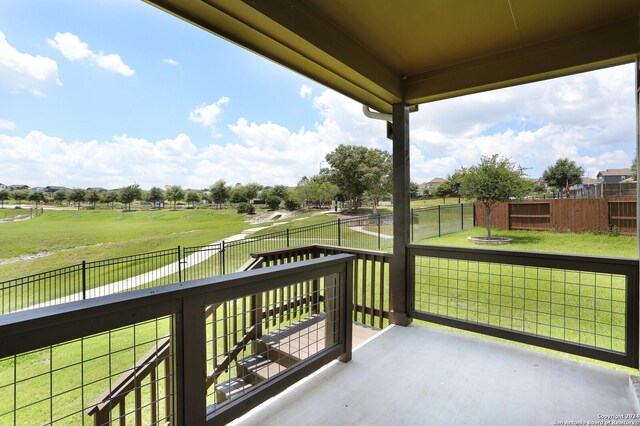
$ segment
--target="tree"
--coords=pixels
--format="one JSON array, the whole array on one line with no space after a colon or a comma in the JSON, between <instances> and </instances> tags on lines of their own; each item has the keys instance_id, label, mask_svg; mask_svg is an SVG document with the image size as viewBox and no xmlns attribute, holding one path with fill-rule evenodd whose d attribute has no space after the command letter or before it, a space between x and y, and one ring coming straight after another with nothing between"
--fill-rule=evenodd
<instances>
[{"instance_id":1,"label":"tree","mask_svg":"<svg viewBox=\"0 0 640 426\"><path fill-rule=\"evenodd\" d=\"M17 203L18 201L18 205L19 209L21 207L21 203L28 198L30 191L26 190L15 190L11 192L11 196Z\"/></svg>"},{"instance_id":2,"label":"tree","mask_svg":"<svg viewBox=\"0 0 640 426\"><path fill-rule=\"evenodd\" d=\"M584 169L571 160L571 161L566 158L562 158L557 160L555 164L547 168L543 173L542 177L546 184L553 187L560 191L562 191L568 183L569 186L576 184L582 183L582 176L584 173Z\"/></svg>"},{"instance_id":3,"label":"tree","mask_svg":"<svg viewBox=\"0 0 640 426\"><path fill-rule=\"evenodd\" d=\"M286 200L289 198L290 192L289 188L287 186L283 185L274 185L273 187L269 189L269 193L270 195L274 195L278 197L282 200Z\"/></svg>"},{"instance_id":4,"label":"tree","mask_svg":"<svg viewBox=\"0 0 640 426\"><path fill-rule=\"evenodd\" d=\"M277 196L272 194L267 197L265 201L267 205L270 210L277 210L279 207L281 202L281 198Z\"/></svg>"},{"instance_id":5,"label":"tree","mask_svg":"<svg viewBox=\"0 0 640 426\"><path fill-rule=\"evenodd\" d=\"M455 171L447 177L447 181L450 187L450 195L456 195L458 198L458 203L462 202L461 201L461 189L462 179L466 171L464 168L462 168Z\"/></svg>"},{"instance_id":6,"label":"tree","mask_svg":"<svg viewBox=\"0 0 640 426\"><path fill-rule=\"evenodd\" d=\"M446 204L446 197L452 195L453 191L451 184L449 181L445 181L440 184L436 187L434 191L434 195L437 197L442 197L443 199L443 204Z\"/></svg>"},{"instance_id":7,"label":"tree","mask_svg":"<svg viewBox=\"0 0 640 426\"><path fill-rule=\"evenodd\" d=\"M88 190L87 192L86 190L85 201L86 201L90 203L93 209L94 208L95 210L96 204L96 203L100 201L101 198L99 193L97 191L93 190Z\"/></svg>"},{"instance_id":8,"label":"tree","mask_svg":"<svg viewBox=\"0 0 640 426\"><path fill-rule=\"evenodd\" d=\"M4 202L8 200L10 195L9 196L9 191L5 189L1 189L3 190L0 190L0 208L4 208Z\"/></svg>"},{"instance_id":9,"label":"tree","mask_svg":"<svg viewBox=\"0 0 640 426\"><path fill-rule=\"evenodd\" d=\"M467 198L474 198L485 205L486 211L487 238L491 238L491 230L490 215L491 207L497 202L505 202L514 197L523 197L531 191L531 182L524 176L524 169L520 166L510 162L507 158L501 158L497 153L490 157L482 157L480 163L467 169L461 179L461 193Z\"/></svg>"},{"instance_id":10,"label":"tree","mask_svg":"<svg viewBox=\"0 0 640 426\"><path fill-rule=\"evenodd\" d=\"M67 191L61 190L57 190L53 195L53 200L60 205L65 201L68 199L68 195Z\"/></svg>"},{"instance_id":11,"label":"tree","mask_svg":"<svg viewBox=\"0 0 640 426\"><path fill-rule=\"evenodd\" d=\"M132 184L134 185L125 186L119 190L119 201L126 205L126 210L131 210L131 203L137 199L141 199L142 195L142 192L138 184Z\"/></svg>"},{"instance_id":12,"label":"tree","mask_svg":"<svg viewBox=\"0 0 640 426\"><path fill-rule=\"evenodd\" d=\"M77 207L80 208L81 203L85 200L85 190L80 188L75 188L73 189L72 189L68 196L69 201L74 202L72 203L77 203Z\"/></svg>"},{"instance_id":13,"label":"tree","mask_svg":"<svg viewBox=\"0 0 640 426\"><path fill-rule=\"evenodd\" d=\"M378 199L387 187L390 177L391 167L387 164L390 160L390 154L385 151L360 146L340 145L326 156L326 161L330 165L330 169L323 171L329 175L331 182L335 184L350 203L352 209L358 209L361 197L366 191L370 191L374 198Z\"/></svg>"},{"instance_id":14,"label":"tree","mask_svg":"<svg viewBox=\"0 0 640 426\"><path fill-rule=\"evenodd\" d=\"M106 204L111 204L111 208L113 209L114 208L114 204L119 198L119 193L115 191L110 191L103 193L101 196L100 202ZM59 190L56 194L60 192Z\"/></svg>"},{"instance_id":15,"label":"tree","mask_svg":"<svg viewBox=\"0 0 640 426\"><path fill-rule=\"evenodd\" d=\"M410 194L410 198L413 199L418 198L419 194L419 184L411 180L409 188Z\"/></svg>"},{"instance_id":16,"label":"tree","mask_svg":"<svg viewBox=\"0 0 640 426\"><path fill-rule=\"evenodd\" d=\"M182 187L178 185L174 185L169 187L166 191L166 193L167 199L173 203L173 209L175 212L177 202L184 199L184 195L185 195L184 191Z\"/></svg>"},{"instance_id":17,"label":"tree","mask_svg":"<svg viewBox=\"0 0 640 426\"><path fill-rule=\"evenodd\" d=\"M370 198L373 204L373 214L377 214L377 209L380 199L385 195L391 193L392 185L392 156L386 151L375 149L369 149L365 155L365 163L360 165L363 169L363 177L366 195Z\"/></svg>"},{"instance_id":18,"label":"tree","mask_svg":"<svg viewBox=\"0 0 640 426\"><path fill-rule=\"evenodd\" d=\"M165 198L165 195L161 188L155 186L151 188L150 189L147 194L147 201L151 202L153 207L154 208L159 205L159 203L163 202Z\"/></svg>"},{"instance_id":19,"label":"tree","mask_svg":"<svg viewBox=\"0 0 640 426\"><path fill-rule=\"evenodd\" d=\"M230 202L236 203L249 202L257 197L258 193L262 188L262 186L256 183L248 183L250 184L238 186L230 190Z\"/></svg>"},{"instance_id":20,"label":"tree","mask_svg":"<svg viewBox=\"0 0 640 426\"><path fill-rule=\"evenodd\" d=\"M201 201L201 198L199 194L194 191L187 191L185 196L185 200L187 203L191 203L191 204L195 209L196 204Z\"/></svg>"},{"instance_id":21,"label":"tree","mask_svg":"<svg viewBox=\"0 0 640 426\"><path fill-rule=\"evenodd\" d=\"M632 179L635 181L637 181L637 151L636 154L635 154L631 165L632 175Z\"/></svg>"},{"instance_id":22,"label":"tree","mask_svg":"<svg viewBox=\"0 0 640 426\"><path fill-rule=\"evenodd\" d=\"M212 202L218 205L218 208L221 208L223 203L225 203L229 200L230 194L230 188L226 184L225 180L219 180L208 189L210 193Z\"/></svg>"},{"instance_id":23,"label":"tree","mask_svg":"<svg viewBox=\"0 0 640 426\"><path fill-rule=\"evenodd\" d=\"M28 200L34 202L37 209L40 203L45 201L45 197L44 193L40 192L31 192L28 196Z\"/></svg>"}]
</instances>

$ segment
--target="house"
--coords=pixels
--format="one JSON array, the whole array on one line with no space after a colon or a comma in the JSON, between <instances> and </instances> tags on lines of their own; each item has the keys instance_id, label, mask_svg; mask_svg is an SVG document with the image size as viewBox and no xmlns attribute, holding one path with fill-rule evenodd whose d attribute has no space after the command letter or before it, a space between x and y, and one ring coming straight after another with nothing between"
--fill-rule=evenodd
<instances>
[{"instance_id":1,"label":"house","mask_svg":"<svg viewBox=\"0 0 640 426\"><path fill-rule=\"evenodd\" d=\"M90 187L85 189L87 190L85 191L94 191L100 193L108 192L107 191L107 189L100 187Z\"/></svg>"},{"instance_id":2,"label":"house","mask_svg":"<svg viewBox=\"0 0 640 426\"><path fill-rule=\"evenodd\" d=\"M279 251L269 259L257 254L266 267L232 275L187 282L159 292L139 290L134 298L122 293L89 302L72 302L59 309L47 307L17 313L0 323L0 360L30 351L51 352L56 345L128 326L136 340L136 324L164 319L172 324L167 338L157 331L156 347L140 368L153 371L148 389L142 389L142 376L134 375L130 381L113 381L110 369L106 380L117 390L135 389L127 407L119 393L88 408L101 412L96 425L142 417L142 400L154 419L162 405L164 424L225 424L312 373L317 373L247 421L254 424L403 424L547 424L596 422L637 412L633 376L509 344L418 325L419 320L623 365L638 370L638 260L523 253L411 244L409 115L419 104L628 63L640 56L640 1L620 0L612 8L607 0L512 2L372 1L364 8L362 2L333 0L257 1L145 0L159 8L319 82L360 103L369 116L392 122L393 170L393 255L318 246L286 253L281 248L291 235L273 237ZM232 357L267 344L253 338L262 332L265 318L275 320L311 300L310 311L322 302L342 309L326 309L322 351L308 355L309 343L295 355L276 348L242 363ZM356 284L373 275L373 262L384 266L368 296L389 302L385 313L363 303L355 308L392 324L352 355L359 361L346 364L351 358L352 291L365 291ZM214 320L249 324L247 333L223 330L224 351L210 344L207 333L223 328L207 324L206 312L231 299L230 315L220 313ZM278 365L259 374L249 369L270 357L294 367L281 373ZM601 302L596 280L603 278L603 291L620 293L613 307ZM465 275L486 288L476 291L460 287ZM300 331L291 326L279 336L269 336L276 344ZM593 281L587 293L574 291L581 279ZM44 385L44 407L56 402ZM576 311L570 323L556 312ZM277 304L275 293L295 296ZM5 387L19 394L20 386L10 381ZM519 311L521 317L505 316L507 311ZM487 275L473 270L485 264ZM37 377L55 375L46 368ZM105 354L118 353L109 344ZM243 375L231 381L222 375ZM159 383L166 384L160 399ZM604 316L616 319L602 324ZM22 413L9 412L13 420ZM524 270L533 278L523 280ZM429 283L431 291L420 290Z\"/></svg>"},{"instance_id":3,"label":"house","mask_svg":"<svg viewBox=\"0 0 640 426\"><path fill-rule=\"evenodd\" d=\"M7 189L11 191L20 190L26 190L30 188L28 185L18 184L14 184L16 185L11 185L7 186Z\"/></svg>"},{"instance_id":4,"label":"house","mask_svg":"<svg viewBox=\"0 0 640 426\"><path fill-rule=\"evenodd\" d=\"M597 184L606 183L604 184L619 183L630 177L632 174L632 170L629 168L623 168L621 169L608 169L603 171L599 171L596 177Z\"/></svg>"},{"instance_id":5,"label":"house","mask_svg":"<svg viewBox=\"0 0 640 426\"><path fill-rule=\"evenodd\" d=\"M443 183L447 181L446 179L438 177L431 179L430 181L423 184L423 188L429 191L433 191L434 190Z\"/></svg>"},{"instance_id":6,"label":"house","mask_svg":"<svg viewBox=\"0 0 640 426\"><path fill-rule=\"evenodd\" d=\"M44 192L48 194L52 194L59 191L67 191L71 189L63 186L47 186L44 188Z\"/></svg>"}]
</instances>

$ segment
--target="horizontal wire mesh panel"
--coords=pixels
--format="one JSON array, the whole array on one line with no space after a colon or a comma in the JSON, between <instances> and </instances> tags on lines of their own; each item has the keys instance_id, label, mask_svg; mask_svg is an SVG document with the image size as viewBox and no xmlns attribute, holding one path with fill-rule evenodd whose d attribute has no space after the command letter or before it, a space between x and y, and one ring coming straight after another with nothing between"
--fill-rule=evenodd
<instances>
[{"instance_id":1,"label":"horizontal wire mesh panel","mask_svg":"<svg viewBox=\"0 0 640 426\"><path fill-rule=\"evenodd\" d=\"M168 316L148 321L0 359L0 424L30 425L35 424L108 424L112 422L131 424L174 423L173 404L174 358L170 341L172 320Z\"/></svg>"},{"instance_id":2,"label":"horizontal wire mesh panel","mask_svg":"<svg viewBox=\"0 0 640 426\"><path fill-rule=\"evenodd\" d=\"M453 233L474 227L474 211L473 204L451 204L449 205L444 205L412 209L411 218L411 240L417 242L431 238Z\"/></svg>"},{"instance_id":3,"label":"horizontal wire mesh panel","mask_svg":"<svg viewBox=\"0 0 640 426\"><path fill-rule=\"evenodd\" d=\"M214 413L224 407L228 401L243 397L259 389L261 385L284 373L287 369L313 358L324 350L342 342L339 308L343 305L338 288L338 273L326 278L321 278L289 285L208 307L206 312L207 360L207 397L208 411Z\"/></svg>"},{"instance_id":4,"label":"horizontal wire mesh panel","mask_svg":"<svg viewBox=\"0 0 640 426\"><path fill-rule=\"evenodd\" d=\"M626 351L626 336L627 304L626 279L624 275L534 266L527 266L422 256L415 256L415 271L414 308L418 311L480 324L487 325L586 346L622 353Z\"/></svg>"}]
</instances>

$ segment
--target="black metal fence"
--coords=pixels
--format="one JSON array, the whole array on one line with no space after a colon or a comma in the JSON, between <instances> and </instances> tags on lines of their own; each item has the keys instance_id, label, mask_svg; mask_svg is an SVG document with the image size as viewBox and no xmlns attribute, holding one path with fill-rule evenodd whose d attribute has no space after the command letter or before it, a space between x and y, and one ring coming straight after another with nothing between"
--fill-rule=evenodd
<instances>
[{"instance_id":1,"label":"black metal fence","mask_svg":"<svg viewBox=\"0 0 640 426\"><path fill-rule=\"evenodd\" d=\"M409 245L408 249L409 263L411 316L428 321L631 367L638 368L638 260L510 251Z\"/></svg>"},{"instance_id":2,"label":"black metal fence","mask_svg":"<svg viewBox=\"0 0 640 426\"><path fill-rule=\"evenodd\" d=\"M238 240L224 241L204 246L180 247L112 259L80 263L55 270L0 282L0 314L69 302L137 289L164 285L172 283L227 274L239 270L252 253L313 244L322 244L359 249L389 251L393 245L392 214L378 214L335 220L324 223L292 228ZM473 226L473 204L453 204L413 209L411 213L411 241L418 241L454 232Z\"/></svg>"}]
</instances>

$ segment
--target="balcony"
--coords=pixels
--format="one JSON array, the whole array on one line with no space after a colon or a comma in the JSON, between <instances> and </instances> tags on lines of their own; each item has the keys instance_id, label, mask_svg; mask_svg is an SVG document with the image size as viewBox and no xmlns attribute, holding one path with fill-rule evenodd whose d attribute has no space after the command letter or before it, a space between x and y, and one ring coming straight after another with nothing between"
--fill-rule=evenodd
<instances>
[{"instance_id":1,"label":"balcony","mask_svg":"<svg viewBox=\"0 0 640 426\"><path fill-rule=\"evenodd\" d=\"M607 415L630 415L639 411L628 374L503 342L416 324L388 326L392 294L389 285L389 253L313 244L255 253L242 272L9 314L0 317L0 406L0 423L45 423L140 424L147 423L220 424L236 420L241 424L321 424L413 422L443 424L470 422L485 424L543 424L558 421L596 421ZM408 245L409 317L637 368L638 328L637 260L613 259ZM352 347L373 335L371 326L386 327L352 352ZM368 329L351 322L368 323Z\"/></svg>"}]
</instances>

